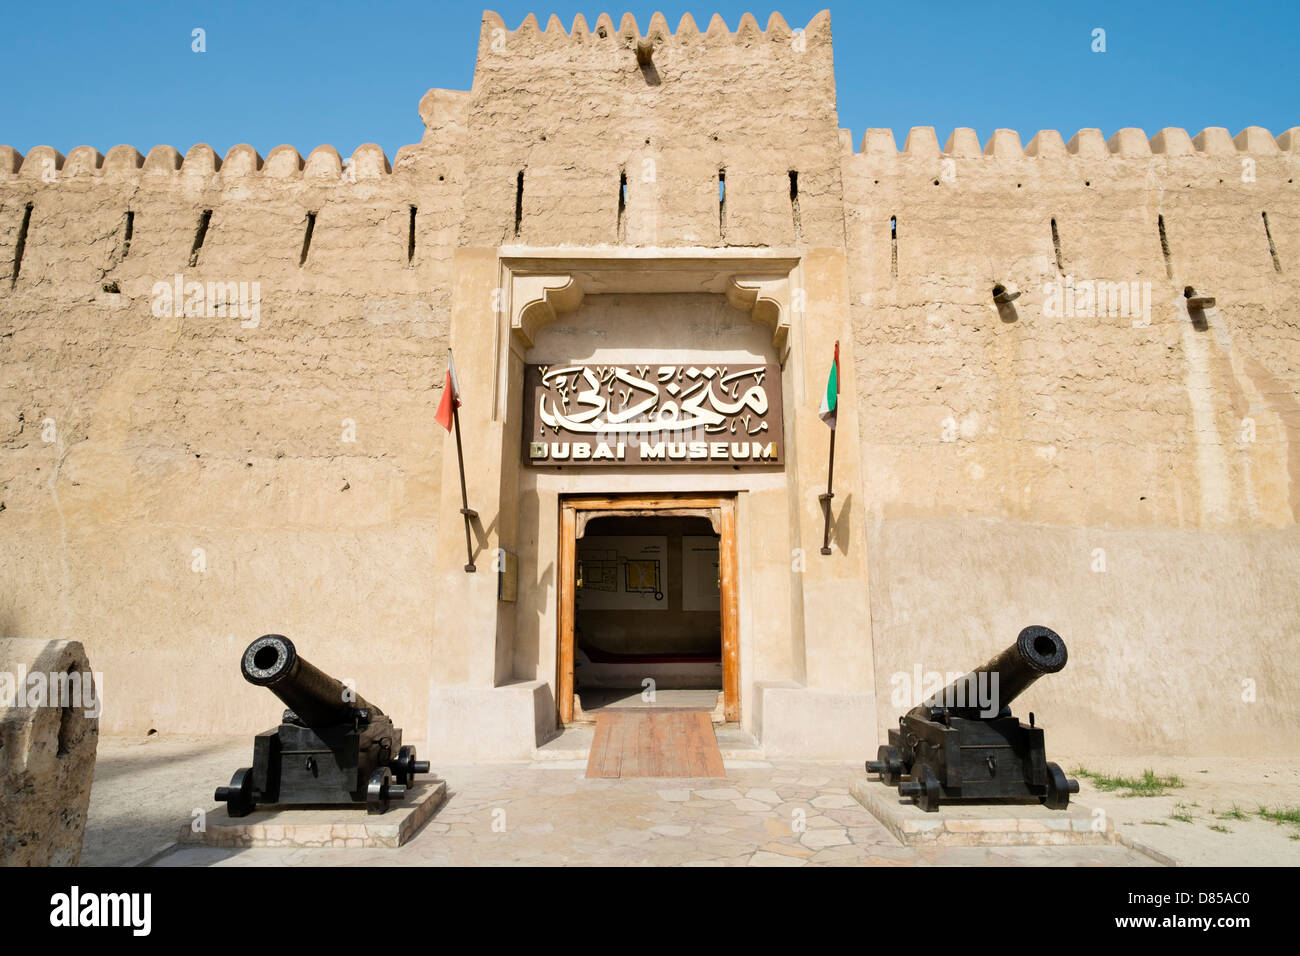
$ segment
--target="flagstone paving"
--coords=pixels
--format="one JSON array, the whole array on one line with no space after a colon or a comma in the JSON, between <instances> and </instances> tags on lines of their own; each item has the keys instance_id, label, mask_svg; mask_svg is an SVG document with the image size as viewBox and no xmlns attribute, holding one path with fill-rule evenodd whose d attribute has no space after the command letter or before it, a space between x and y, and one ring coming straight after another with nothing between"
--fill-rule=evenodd
<instances>
[{"instance_id":1,"label":"flagstone paving","mask_svg":"<svg viewBox=\"0 0 1300 956\"><path fill-rule=\"evenodd\" d=\"M162 855L152 865L498 865L725 866L914 865L1155 865L1152 859L1123 846L913 849L903 846L848 794L847 784L859 766L773 762L770 766L729 769L726 781L641 779L588 779L579 768L553 769L539 762L440 767L449 789L446 803L412 841L398 849L220 849L184 845Z\"/></svg>"},{"instance_id":2,"label":"flagstone paving","mask_svg":"<svg viewBox=\"0 0 1300 956\"><path fill-rule=\"evenodd\" d=\"M861 765L728 759L726 779L585 779L586 755L560 753L529 763L434 767L448 783L448 801L408 845L396 850L330 849L221 849L174 845L179 831L202 809L213 808L213 788L229 781L233 769L250 764L251 737L188 737L159 734L143 738L101 738L81 865L128 865L151 859L158 865L380 865L384 864L789 866L794 865L1151 865L1154 859L1124 846L985 848L905 848L849 796L849 784L862 775ZM1144 760L1062 755L1061 765L1138 777L1146 766L1181 778L1182 784L1163 796L1136 798L1099 790L1090 779L1081 779L1080 803L1106 811L1125 838L1151 850L1157 859L1204 865L1300 865L1300 825L1286 823L1288 809L1300 805L1300 768L1293 759L1158 757ZM1281 823L1259 816L1259 806L1272 807Z\"/></svg>"}]
</instances>

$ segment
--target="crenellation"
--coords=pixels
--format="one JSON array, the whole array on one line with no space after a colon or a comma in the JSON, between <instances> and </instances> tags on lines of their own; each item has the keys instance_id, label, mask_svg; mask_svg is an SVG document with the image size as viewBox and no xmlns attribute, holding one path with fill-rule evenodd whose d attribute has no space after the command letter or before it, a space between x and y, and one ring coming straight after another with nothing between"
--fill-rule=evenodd
<instances>
[{"instance_id":1,"label":"crenellation","mask_svg":"<svg viewBox=\"0 0 1300 956\"><path fill-rule=\"evenodd\" d=\"M65 176L84 176L91 177L98 176L103 165L104 157L98 150L89 146L79 146L73 148L69 153L62 168Z\"/></svg>"},{"instance_id":2,"label":"crenellation","mask_svg":"<svg viewBox=\"0 0 1300 956\"><path fill-rule=\"evenodd\" d=\"M864 133L859 152L863 155L877 157L897 157L898 151L892 129L867 129Z\"/></svg>"},{"instance_id":3,"label":"crenellation","mask_svg":"<svg viewBox=\"0 0 1300 956\"><path fill-rule=\"evenodd\" d=\"M1022 146L1018 132L1010 129L997 129L990 137L985 146L984 155L1001 160L1008 160L1024 158L1027 152Z\"/></svg>"},{"instance_id":4,"label":"crenellation","mask_svg":"<svg viewBox=\"0 0 1300 956\"><path fill-rule=\"evenodd\" d=\"M175 148L165 145L160 145L152 148L148 153L142 168L145 173L173 173L182 169L183 159L181 155Z\"/></svg>"},{"instance_id":5,"label":"crenellation","mask_svg":"<svg viewBox=\"0 0 1300 956\"><path fill-rule=\"evenodd\" d=\"M919 158L923 159L938 158L941 152L934 127L913 127L909 132L904 145L903 154L910 158Z\"/></svg>"},{"instance_id":6,"label":"crenellation","mask_svg":"<svg viewBox=\"0 0 1300 956\"><path fill-rule=\"evenodd\" d=\"M264 164L261 156L254 147L248 144L237 144L229 149L220 166L220 171L223 181L230 180L252 176L262 171Z\"/></svg>"},{"instance_id":7,"label":"crenellation","mask_svg":"<svg viewBox=\"0 0 1300 956\"><path fill-rule=\"evenodd\" d=\"M1086 159L1092 159L1105 158L1109 156L1109 151L1105 137L1099 129L1091 128L1079 129L1066 145L1067 150L1071 155Z\"/></svg>"},{"instance_id":8,"label":"crenellation","mask_svg":"<svg viewBox=\"0 0 1300 956\"><path fill-rule=\"evenodd\" d=\"M338 182L342 175L343 165L342 160L336 149L331 145L321 145L312 150L304 165L303 175L304 179L323 179Z\"/></svg>"},{"instance_id":9,"label":"crenellation","mask_svg":"<svg viewBox=\"0 0 1300 956\"><path fill-rule=\"evenodd\" d=\"M1209 155L1233 155L1238 151L1228 130L1222 127L1207 127L1193 138L1194 147L1199 151Z\"/></svg>"},{"instance_id":10,"label":"crenellation","mask_svg":"<svg viewBox=\"0 0 1300 956\"><path fill-rule=\"evenodd\" d=\"M1069 151L1060 132L1056 130L1043 130L1036 133L1026 148L1027 156L1055 159L1065 158L1069 156Z\"/></svg>"},{"instance_id":11,"label":"crenellation","mask_svg":"<svg viewBox=\"0 0 1300 956\"><path fill-rule=\"evenodd\" d=\"M23 179L50 182L56 181L53 174L63 169L65 158L63 154L50 146L35 146L23 157L18 173Z\"/></svg>"},{"instance_id":12,"label":"crenellation","mask_svg":"<svg viewBox=\"0 0 1300 956\"><path fill-rule=\"evenodd\" d=\"M1152 153L1151 147L1144 131L1140 129L1131 127L1118 130L1107 143L1108 150L1113 154L1124 159L1136 159L1150 157Z\"/></svg>"},{"instance_id":13,"label":"crenellation","mask_svg":"<svg viewBox=\"0 0 1300 956\"><path fill-rule=\"evenodd\" d=\"M222 160L208 144L202 143L193 146L187 151L181 164L180 171L183 177L210 177L219 172L222 166Z\"/></svg>"},{"instance_id":14,"label":"crenellation","mask_svg":"<svg viewBox=\"0 0 1300 956\"><path fill-rule=\"evenodd\" d=\"M770 15L765 31L766 37L770 40L777 42L789 40L793 36L793 32L782 15L777 11L773 11Z\"/></svg>"},{"instance_id":15,"label":"crenellation","mask_svg":"<svg viewBox=\"0 0 1300 956\"><path fill-rule=\"evenodd\" d=\"M666 18L662 12L656 11L652 16L650 20L645 38L661 42L672 36L672 32Z\"/></svg>"},{"instance_id":16,"label":"crenellation","mask_svg":"<svg viewBox=\"0 0 1300 956\"><path fill-rule=\"evenodd\" d=\"M391 174L392 167L385 153L381 147L373 143L368 143L360 146L355 150L349 160L348 167L349 178L360 180L376 179Z\"/></svg>"},{"instance_id":17,"label":"crenellation","mask_svg":"<svg viewBox=\"0 0 1300 956\"><path fill-rule=\"evenodd\" d=\"M1150 141L1151 148L1153 153L1174 157L1179 156L1192 155L1196 153L1196 148L1186 130L1182 128L1168 127L1162 129L1153 136Z\"/></svg>"},{"instance_id":18,"label":"crenellation","mask_svg":"<svg viewBox=\"0 0 1300 956\"><path fill-rule=\"evenodd\" d=\"M271 179L296 179L301 178L305 162L294 146L283 144L273 148L262 165L262 174Z\"/></svg>"},{"instance_id":19,"label":"crenellation","mask_svg":"<svg viewBox=\"0 0 1300 956\"><path fill-rule=\"evenodd\" d=\"M1254 155L1277 155L1279 151L1277 143L1268 129L1256 126L1249 126L1240 131L1234 139L1234 143L1238 151Z\"/></svg>"},{"instance_id":20,"label":"crenellation","mask_svg":"<svg viewBox=\"0 0 1300 956\"><path fill-rule=\"evenodd\" d=\"M111 148L106 155L102 168L105 175L120 174L124 176L133 176L144 166L145 158L138 150L131 146L121 144Z\"/></svg>"},{"instance_id":21,"label":"crenellation","mask_svg":"<svg viewBox=\"0 0 1300 956\"><path fill-rule=\"evenodd\" d=\"M971 128L956 128L950 135L943 149L943 154L956 158L967 158L983 156L983 154L976 131Z\"/></svg>"},{"instance_id":22,"label":"crenellation","mask_svg":"<svg viewBox=\"0 0 1300 956\"><path fill-rule=\"evenodd\" d=\"M735 35L738 40L750 43L763 36L763 32L756 19L752 13L746 12L741 16Z\"/></svg>"}]
</instances>

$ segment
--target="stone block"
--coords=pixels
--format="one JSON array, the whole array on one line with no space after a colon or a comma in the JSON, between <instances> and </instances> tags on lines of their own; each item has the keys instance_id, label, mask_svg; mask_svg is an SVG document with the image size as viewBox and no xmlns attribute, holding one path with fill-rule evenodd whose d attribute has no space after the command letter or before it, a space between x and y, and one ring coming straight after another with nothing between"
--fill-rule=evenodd
<instances>
[{"instance_id":1,"label":"stone block","mask_svg":"<svg viewBox=\"0 0 1300 956\"><path fill-rule=\"evenodd\" d=\"M0 641L0 795L0 864L8 866L74 866L80 858L97 748L102 686L92 672L81 642L31 639L4 639Z\"/></svg>"}]
</instances>

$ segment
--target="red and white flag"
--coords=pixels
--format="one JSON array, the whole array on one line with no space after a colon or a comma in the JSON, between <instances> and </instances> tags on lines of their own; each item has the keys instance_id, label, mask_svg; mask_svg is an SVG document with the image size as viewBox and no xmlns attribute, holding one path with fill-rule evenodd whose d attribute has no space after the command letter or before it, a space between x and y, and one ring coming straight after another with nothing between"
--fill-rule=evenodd
<instances>
[{"instance_id":1,"label":"red and white flag","mask_svg":"<svg viewBox=\"0 0 1300 956\"><path fill-rule=\"evenodd\" d=\"M436 415L436 421L445 429L450 432L453 426L453 411L461 405L459 388L451 353L449 349L448 364L443 392Z\"/></svg>"}]
</instances>

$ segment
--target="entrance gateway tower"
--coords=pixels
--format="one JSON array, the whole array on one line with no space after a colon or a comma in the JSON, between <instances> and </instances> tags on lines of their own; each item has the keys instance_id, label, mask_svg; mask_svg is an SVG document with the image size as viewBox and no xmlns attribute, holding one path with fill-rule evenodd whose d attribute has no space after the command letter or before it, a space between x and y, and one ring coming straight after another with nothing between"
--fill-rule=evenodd
<instances>
[{"instance_id":1,"label":"entrance gateway tower","mask_svg":"<svg viewBox=\"0 0 1300 956\"><path fill-rule=\"evenodd\" d=\"M468 93L431 92L422 106L433 144L457 136L466 176L466 212L454 261L450 338L462 380L466 463L482 547L507 551L514 601L499 600L496 575L464 573L464 543L442 534L438 561L438 644L430 693L429 746L434 754L525 757L560 724L579 719L606 688L717 691L720 715L758 736L770 754L856 757L876 743L867 569L858 479L857 422L851 404L841 413L831 556L821 556L828 431L816 414L837 341L841 342L844 391L853 389L850 310L836 112L828 14L795 31L775 15L765 31L748 15L734 34L718 19L702 32L687 17L674 33L658 14L643 33L632 18L539 30L531 17L513 31L490 13L483 20L474 88ZM453 458L444 463L441 514L457 515L459 487Z\"/></svg>"}]
</instances>

